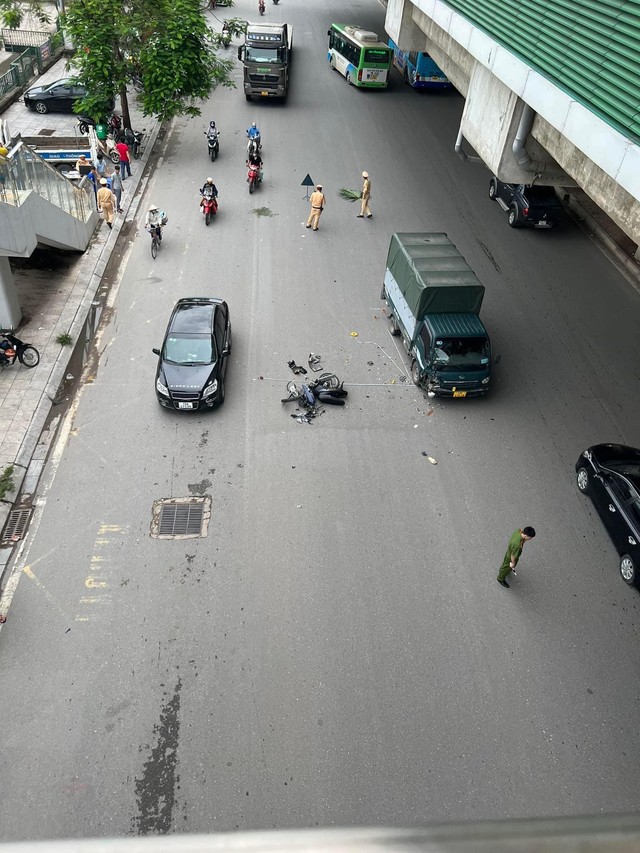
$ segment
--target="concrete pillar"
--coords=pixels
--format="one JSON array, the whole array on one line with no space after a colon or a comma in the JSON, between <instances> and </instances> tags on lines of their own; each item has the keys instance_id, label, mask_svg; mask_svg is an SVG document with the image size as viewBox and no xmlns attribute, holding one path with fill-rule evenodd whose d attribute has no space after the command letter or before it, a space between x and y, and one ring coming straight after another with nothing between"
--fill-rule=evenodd
<instances>
[{"instance_id":1,"label":"concrete pillar","mask_svg":"<svg viewBox=\"0 0 640 853\"><path fill-rule=\"evenodd\" d=\"M22 317L18 296L8 257L0 256L0 329L14 329L18 327Z\"/></svg>"}]
</instances>

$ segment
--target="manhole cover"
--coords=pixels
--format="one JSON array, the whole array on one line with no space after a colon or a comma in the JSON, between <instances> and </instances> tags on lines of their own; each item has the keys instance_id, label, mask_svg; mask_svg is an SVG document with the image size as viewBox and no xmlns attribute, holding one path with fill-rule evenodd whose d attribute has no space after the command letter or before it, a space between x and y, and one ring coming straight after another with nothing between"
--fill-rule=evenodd
<instances>
[{"instance_id":1,"label":"manhole cover","mask_svg":"<svg viewBox=\"0 0 640 853\"><path fill-rule=\"evenodd\" d=\"M168 539L176 539L197 538L206 536L211 512L211 496L191 497L158 500L154 502L152 510L151 536L155 538Z\"/></svg>"},{"instance_id":2,"label":"manhole cover","mask_svg":"<svg viewBox=\"0 0 640 853\"><path fill-rule=\"evenodd\" d=\"M1 544L10 544L22 539L29 521L32 509L11 510L2 536Z\"/></svg>"},{"instance_id":3,"label":"manhole cover","mask_svg":"<svg viewBox=\"0 0 640 853\"><path fill-rule=\"evenodd\" d=\"M38 135L47 136L51 136L56 133L55 129L51 129L45 128L40 130Z\"/></svg>"}]
</instances>

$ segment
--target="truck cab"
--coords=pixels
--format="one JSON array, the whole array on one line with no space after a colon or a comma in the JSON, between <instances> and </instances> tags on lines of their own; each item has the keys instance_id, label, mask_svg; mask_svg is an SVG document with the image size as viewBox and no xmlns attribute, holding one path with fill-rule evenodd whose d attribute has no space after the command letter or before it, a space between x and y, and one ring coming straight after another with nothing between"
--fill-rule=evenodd
<instances>
[{"instance_id":1,"label":"truck cab","mask_svg":"<svg viewBox=\"0 0 640 853\"><path fill-rule=\"evenodd\" d=\"M430 375L430 389L439 394L455 397L473 396L484 393L490 380L491 366L491 346L485 327L475 314L455 314L442 313L426 316L419 329L412 366L412 379L417 384L421 384L421 376Z\"/></svg>"}]
</instances>

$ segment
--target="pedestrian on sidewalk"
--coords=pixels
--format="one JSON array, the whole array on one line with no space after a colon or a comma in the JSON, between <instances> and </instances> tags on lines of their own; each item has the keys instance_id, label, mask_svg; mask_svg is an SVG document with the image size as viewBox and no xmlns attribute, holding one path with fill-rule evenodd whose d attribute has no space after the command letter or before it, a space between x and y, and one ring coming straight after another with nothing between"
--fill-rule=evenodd
<instances>
[{"instance_id":1,"label":"pedestrian on sidewalk","mask_svg":"<svg viewBox=\"0 0 640 853\"><path fill-rule=\"evenodd\" d=\"M371 182L367 171L363 171L362 174L363 182L363 186L361 194L361 212L357 215L359 219L365 216L368 218L372 218L372 214L368 204L371 194Z\"/></svg>"},{"instance_id":2,"label":"pedestrian on sidewalk","mask_svg":"<svg viewBox=\"0 0 640 853\"><path fill-rule=\"evenodd\" d=\"M123 188L123 181L120 170L120 165L116 165L113 173L111 177L111 188L116 200L117 213L122 213L123 211L121 207L121 199Z\"/></svg>"},{"instance_id":3,"label":"pedestrian on sidewalk","mask_svg":"<svg viewBox=\"0 0 640 853\"><path fill-rule=\"evenodd\" d=\"M521 555L525 542L535 537L536 533L535 529L529 525L521 529L517 529L512 535L509 540L506 553L498 574L497 581L504 587L509 588L509 584L506 580L507 575L515 570Z\"/></svg>"},{"instance_id":4,"label":"pedestrian on sidewalk","mask_svg":"<svg viewBox=\"0 0 640 853\"><path fill-rule=\"evenodd\" d=\"M311 208L309 217L305 227L308 228L313 227L314 232L318 230L320 216L326 203L326 199L322 191L323 188L321 184L317 184L315 189L310 198Z\"/></svg>"},{"instance_id":5,"label":"pedestrian on sidewalk","mask_svg":"<svg viewBox=\"0 0 640 853\"><path fill-rule=\"evenodd\" d=\"M114 216L114 211L112 190L108 187L106 178L101 178L100 181L101 186L97 193L97 199L99 210L101 210L109 228L111 229Z\"/></svg>"},{"instance_id":6,"label":"pedestrian on sidewalk","mask_svg":"<svg viewBox=\"0 0 640 853\"><path fill-rule=\"evenodd\" d=\"M117 143L115 147L118 152L120 159L122 181L124 181L127 174L130 178L132 175L130 167L129 147L126 142L122 141Z\"/></svg>"},{"instance_id":7,"label":"pedestrian on sidewalk","mask_svg":"<svg viewBox=\"0 0 640 853\"><path fill-rule=\"evenodd\" d=\"M107 178L107 164L103 152L98 152L96 166L96 170L100 178Z\"/></svg>"}]
</instances>

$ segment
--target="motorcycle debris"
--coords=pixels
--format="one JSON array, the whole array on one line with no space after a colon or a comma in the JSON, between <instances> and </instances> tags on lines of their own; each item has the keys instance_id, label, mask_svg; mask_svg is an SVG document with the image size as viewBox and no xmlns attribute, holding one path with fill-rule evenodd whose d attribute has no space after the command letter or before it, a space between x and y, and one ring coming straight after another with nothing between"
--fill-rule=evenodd
<instances>
[{"instance_id":1,"label":"motorcycle debris","mask_svg":"<svg viewBox=\"0 0 640 853\"><path fill-rule=\"evenodd\" d=\"M288 365L294 374L306 374L307 370L302 366L297 365L294 360L288 361Z\"/></svg>"},{"instance_id":2,"label":"motorcycle debris","mask_svg":"<svg viewBox=\"0 0 640 853\"><path fill-rule=\"evenodd\" d=\"M318 372L324 369L321 363L322 356L320 355L309 353L308 364L312 371Z\"/></svg>"}]
</instances>

